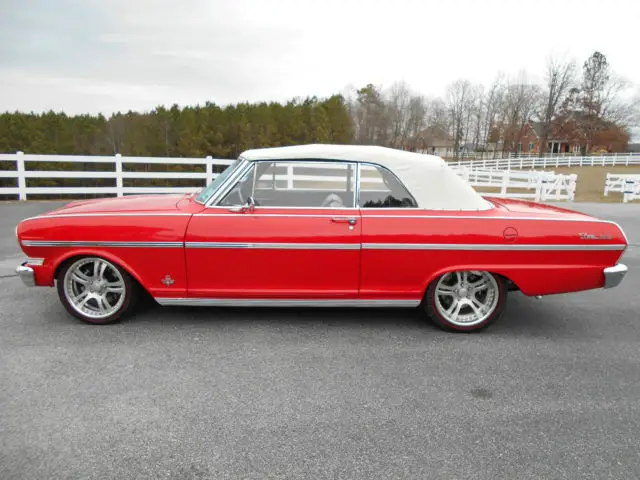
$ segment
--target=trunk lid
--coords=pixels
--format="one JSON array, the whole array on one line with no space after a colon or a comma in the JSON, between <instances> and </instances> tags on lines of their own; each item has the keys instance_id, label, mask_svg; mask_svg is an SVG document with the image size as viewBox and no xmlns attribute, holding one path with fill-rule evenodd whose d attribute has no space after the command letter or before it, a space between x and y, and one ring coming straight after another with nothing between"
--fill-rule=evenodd
<instances>
[{"instance_id":1,"label":"trunk lid","mask_svg":"<svg viewBox=\"0 0 640 480\"><path fill-rule=\"evenodd\" d=\"M562 217L569 218L594 219L589 215L565 208L529 201L503 198L486 197L484 198L491 202L505 211L514 214L512 216L557 218Z\"/></svg>"}]
</instances>

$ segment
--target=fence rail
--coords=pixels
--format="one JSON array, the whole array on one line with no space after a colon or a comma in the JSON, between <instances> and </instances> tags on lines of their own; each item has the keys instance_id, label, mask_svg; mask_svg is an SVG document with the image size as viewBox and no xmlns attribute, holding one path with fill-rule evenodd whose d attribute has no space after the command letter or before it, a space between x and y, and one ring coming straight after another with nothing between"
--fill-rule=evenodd
<instances>
[{"instance_id":1,"label":"fence rail","mask_svg":"<svg viewBox=\"0 0 640 480\"><path fill-rule=\"evenodd\" d=\"M615 174L607 173L605 182L604 195L608 196L609 192L617 192L623 194L623 202L626 203L630 201L640 199L640 174Z\"/></svg>"},{"instance_id":2,"label":"fence rail","mask_svg":"<svg viewBox=\"0 0 640 480\"><path fill-rule=\"evenodd\" d=\"M461 152L457 154L451 153L444 154L443 158L455 160L463 160L467 159L474 160L480 160L485 159L489 160L496 159L533 158L554 157L595 157L595 158L604 156L608 157L617 156L623 157L632 156L640 157L640 153L636 152L624 152L614 153L604 152L592 153L585 155L579 152L551 153L550 152L543 154L531 152L523 152L519 153L513 152L500 152L502 151L490 152Z\"/></svg>"},{"instance_id":3,"label":"fence rail","mask_svg":"<svg viewBox=\"0 0 640 480\"><path fill-rule=\"evenodd\" d=\"M233 160L208 158L171 158L125 157L118 155L113 157L42 155L27 155L19 152L11 155L0 153L0 162L14 162L15 170L0 171L0 178L14 178L17 184L12 187L0 187L0 195L17 195L20 200L26 200L33 195L111 195L122 196L131 194L180 193L195 191L200 186L125 186L124 181L129 179L162 180L184 179L201 181L201 187L209 183L219 174L214 172L214 167L227 167ZM488 188L498 188L500 192L490 193L496 196L537 200L574 200L577 175L562 175L551 172L478 169L474 165L452 165L455 171L477 189ZM114 186L27 186L27 179L114 179ZM314 182L303 189L325 187L332 188L342 177L314 175L308 173L296 174L295 180L299 182ZM183 165L187 171L158 172L154 171L130 171L124 168L136 164ZM35 162L78 164L78 170L33 170L28 167ZM294 184L294 171L291 167L280 173L275 178L289 188L299 188L298 184ZM384 187L382 180L370 176L370 172L364 171L363 181L368 185L363 189L374 191ZM88 167L88 164L111 164L111 170L88 171L79 169ZM201 170L204 165L204 171L188 171L188 167Z\"/></svg>"},{"instance_id":4,"label":"fence rail","mask_svg":"<svg viewBox=\"0 0 640 480\"><path fill-rule=\"evenodd\" d=\"M559 200L574 200L577 181L577 175L573 174L569 175L540 171L516 171L472 169L468 167L455 167L455 171L475 188L500 188L499 192L491 193L492 196L525 199L530 199L536 201Z\"/></svg>"},{"instance_id":5,"label":"fence rail","mask_svg":"<svg viewBox=\"0 0 640 480\"><path fill-rule=\"evenodd\" d=\"M636 154L615 154L617 155L595 156L557 156L508 158L502 159L479 159L448 161L451 166L464 166L476 168L490 168L502 170L571 167L614 166L619 166L640 165L640 155Z\"/></svg>"},{"instance_id":6,"label":"fence rail","mask_svg":"<svg viewBox=\"0 0 640 480\"><path fill-rule=\"evenodd\" d=\"M174 193L191 192L200 187L152 186L142 187L124 186L124 179L177 179L202 180L202 186L211 182L219 174L214 172L214 166L229 166L234 160L207 158L185 158L125 157L118 155L112 157L102 156L27 155L19 152L15 154L0 154L0 162L15 162L15 170L0 170L0 178L16 178L18 184L14 187L0 187L0 195L17 195L19 200L27 200L29 195L68 195L97 194L122 196L128 194ZM115 179L115 186L74 187L66 186L27 186L27 179ZM83 170L30 170L28 165L33 162L46 162L88 164L111 164L112 170L89 171ZM194 172L182 171L178 172L128 171L122 167L133 164L150 164L196 166L205 166L204 171Z\"/></svg>"}]
</instances>

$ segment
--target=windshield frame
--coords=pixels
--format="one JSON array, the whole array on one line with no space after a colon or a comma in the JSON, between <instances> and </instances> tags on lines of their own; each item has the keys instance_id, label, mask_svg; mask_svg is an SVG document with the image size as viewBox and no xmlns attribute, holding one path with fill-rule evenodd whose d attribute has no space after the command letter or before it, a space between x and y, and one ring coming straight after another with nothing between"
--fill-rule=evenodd
<instances>
[{"instance_id":1,"label":"windshield frame","mask_svg":"<svg viewBox=\"0 0 640 480\"><path fill-rule=\"evenodd\" d=\"M219 173L213 181L202 189L197 195L195 195L193 200L197 203L205 206L215 197L217 192L227 184L230 179L234 177L237 172L248 162L245 158L240 156L229 165L226 169Z\"/></svg>"}]
</instances>

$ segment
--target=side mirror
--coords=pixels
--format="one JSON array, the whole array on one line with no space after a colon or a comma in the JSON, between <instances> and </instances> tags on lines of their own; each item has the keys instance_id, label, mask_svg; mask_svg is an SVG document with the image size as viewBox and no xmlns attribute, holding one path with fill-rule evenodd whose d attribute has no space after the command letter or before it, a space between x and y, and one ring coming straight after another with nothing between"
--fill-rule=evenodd
<instances>
[{"instance_id":1,"label":"side mirror","mask_svg":"<svg viewBox=\"0 0 640 480\"><path fill-rule=\"evenodd\" d=\"M231 207L229 210L230 212L239 213L253 212L255 205L255 200L253 196L249 196L246 201L244 205Z\"/></svg>"}]
</instances>

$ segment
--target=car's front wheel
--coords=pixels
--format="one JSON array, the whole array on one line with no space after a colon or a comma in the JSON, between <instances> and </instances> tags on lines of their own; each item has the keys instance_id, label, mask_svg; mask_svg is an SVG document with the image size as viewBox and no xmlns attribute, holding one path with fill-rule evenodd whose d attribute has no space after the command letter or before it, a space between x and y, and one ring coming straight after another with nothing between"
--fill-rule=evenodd
<instances>
[{"instance_id":1,"label":"car's front wheel","mask_svg":"<svg viewBox=\"0 0 640 480\"><path fill-rule=\"evenodd\" d=\"M437 325L447 330L458 332L473 332L487 327L498 320L505 308L508 290L504 278L485 271L456 271L447 273L434 280L428 287L423 304L427 314Z\"/></svg>"},{"instance_id":2,"label":"car's front wheel","mask_svg":"<svg viewBox=\"0 0 640 480\"><path fill-rule=\"evenodd\" d=\"M133 308L138 294L136 283L129 274L117 265L103 258L97 257L83 257L69 260L60 268L57 278L57 288L60 299L68 312L86 322L94 324L106 324L118 321Z\"/></svg>"}]
</instances>

